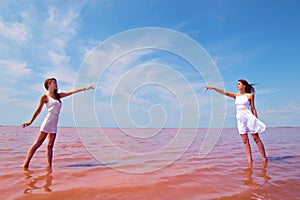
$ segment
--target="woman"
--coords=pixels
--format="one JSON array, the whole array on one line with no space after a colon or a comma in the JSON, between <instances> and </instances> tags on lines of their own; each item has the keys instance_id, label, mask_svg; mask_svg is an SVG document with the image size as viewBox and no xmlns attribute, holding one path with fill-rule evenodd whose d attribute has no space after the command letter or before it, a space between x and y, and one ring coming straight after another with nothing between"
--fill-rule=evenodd
<instances>
[{"instance_id":1,"label":"woman","mask_svg":"<svg viewBox=\"0 0 300 200\"><path fill-rule=\"evenodd\" d=\"M23 128L24 128L32 124L41 111L44 104L46 104L48 110L48 114L45 118L41 126L37 137L33 145L29 149L25 160L22 166L24 169L28 169L30 161L36 151L42 144L48 135L48 140L46 152L46 156L47 168L50 169L52 168L52 159L54 142L56 137L58 120L59 114L61 107L61 101L60 99L68 96L82 91L94 89L92 85L86 88L80 88L71 90L71 91L59 93L57 91L58 87L57 86L57 82L55 78L51 78L44 81L44 87L48 92L41 97L38 107L30 121L23 124Z\"/></svg>"},{"instance_id":2,"label":"woman","mask_svg":"<svg viewBox=\"0 0 300 200\"><path fill-rule=\"evenodd\" d=\"M245 80L238 80L237 87L239 91L237 94L223 91L223 90L213 87L207 86L205 90L213 90L219 93L235 99L235 102L237 111L236 115L239 134L240 134L243 141L246 152L248 158L248 162L251 163L252 161L252 155L249 140L247 133L250 132L260 151L263 161L267 161L267 159L263 143L259 137L259 133L264 132L266 127L264 123L259 120L257 116L257 112L254 103L254 98L255 90L252 84L250 84Z\"/></svg>"}]
</instances>

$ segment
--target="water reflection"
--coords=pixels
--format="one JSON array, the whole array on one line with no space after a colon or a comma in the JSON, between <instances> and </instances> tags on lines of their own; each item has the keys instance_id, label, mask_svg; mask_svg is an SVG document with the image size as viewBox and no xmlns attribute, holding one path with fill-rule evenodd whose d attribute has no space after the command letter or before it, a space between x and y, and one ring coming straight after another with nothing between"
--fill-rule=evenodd
<instances>
[{"instance_id":1,"label":"water reflection","mask_svg":"<svg viewBox=\"0 0 300 200\"><path fill-rule=\"evenodd\" d=\"M33 191L33 190L37 190L42 189L46 192L50 192L53 190L49 187L51 187L53 180L52 171L51 169L47 169L45 174L44 174L34 177L34 171L30 170L28 170L24 171L25 179L26 183L25 184L24 194L27 194ZM39 186L41 182L45 183L41 186Z\"/></svg>"},{"instance_id":2,"label":"water reflection","mask_svg":"<svg viewBox=\"0 0 300 200\"><path fill-rule=\"evenodd\" d=\"M261 177L264 179L264 183L267 183L269 179L270 181L271 177L267 175L267 171L268 161L265 162L263 162L263 167L262 165L261 171L259 175Z\"/></svg>"},{"instance_id":3,"label":"water reflection","mask_svg":"<svg viewBox=\"0 0 300 200\"><path fill-rule=\"evenodd\" d=\"M266 183L271 179L267 174L267 170L268 162L263 162L259 172L258 177L264 178L263 179L263 183L260 178L258 181L257 178L253 178L253 173L254 175L253 168L253 163L249 163L247 168L243 170L243 172L245 180L243 180L243 185L245 185L251 187L258 187L265 183Z\"/></svg>"}]
</instances>

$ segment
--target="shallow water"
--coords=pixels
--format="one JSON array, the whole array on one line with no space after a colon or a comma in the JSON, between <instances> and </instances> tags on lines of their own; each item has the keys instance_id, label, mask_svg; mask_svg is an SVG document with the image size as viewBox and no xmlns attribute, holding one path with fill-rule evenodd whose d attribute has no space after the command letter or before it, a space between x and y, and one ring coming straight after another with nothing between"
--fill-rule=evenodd
<instances>
[{"instance_id":1,"label":"shallow water","mask_svg":"<svg viewBox=\"0 0 300 200\"><path fill-rule=\"evenodd\" d=\"M177 152L176 148L163 152L157 157L148 157L142 160L135 159L129 155L117 154L111 150L109 146L101 146L96 139L93 144L96 148L89 151L100 152L106 162L101 162L94 158L83 144L75 128L60 128L55 143L53 165L53 172L45 170L45 144L37 151L31 162L30 170L24 171L20 168L28 149L35 139L38 129L37 127L30 127L23 129L19 127L0 127L1 150L0 155L1 162L0 169L0 199L198 199L300 199L300 170L299 166L300 160L300 128L268 128L266 132L260 135L265 145L269 161L267 165L263 164L255 143L251 140L252 149L254 161L252 167L248 165L243 145L236 129L223 129L221 136L211 152L204 158L199 158L199 150L207 129L198 129L197 134L189 148L185 151L181 157L162 169L158 168L165 160L173 157ZM137 138L124 134L120 129L108 129L103 130L114 145L129 152L146 154L164 148L172 138L177 137L175 129L163 129L156 135L146 139ZM99 132L94 128L80 128L89 137ZM128 173L134 169L146 170L154 166L157 170L146 173ZM154 131L150 129L134 129L135 134ZM185 129L187 134L191 130Z\"/></svg>"}]
</instances>

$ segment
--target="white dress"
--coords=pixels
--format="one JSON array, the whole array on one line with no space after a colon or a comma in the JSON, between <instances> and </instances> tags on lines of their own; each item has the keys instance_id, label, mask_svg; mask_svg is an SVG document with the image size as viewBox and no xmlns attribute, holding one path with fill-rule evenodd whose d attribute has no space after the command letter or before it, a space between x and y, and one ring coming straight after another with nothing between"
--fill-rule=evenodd
<instances>
[{"instance_id":1,"label":"white dress","mask_svg":"<svg viewBox=\"0 0 300 200\"><path fill-rule=\"evenodd\" d=\"M264 123L254 116L250 109L250 103L248 99L247 95L238 95L240 96L236 96L235 104L236 104L237 111L236 115L237 121L238 130L240 134L255 133L261 133L266 130L266 126Z\"/></svg>"},{"instance_id":2,"label":"white dress","mask_svg":"<svg viewBox=\"0 0 300 200\"><path fill-rule=\"evenodd\" d=\"M48 113L43 122L41 125L40 130L41 131L48 133L57 133L57 127L59 115L61 107L61 103L58 100L54 99L48 95L48 101L46 104L48 111Z\"/></svg>"}]
</instances>

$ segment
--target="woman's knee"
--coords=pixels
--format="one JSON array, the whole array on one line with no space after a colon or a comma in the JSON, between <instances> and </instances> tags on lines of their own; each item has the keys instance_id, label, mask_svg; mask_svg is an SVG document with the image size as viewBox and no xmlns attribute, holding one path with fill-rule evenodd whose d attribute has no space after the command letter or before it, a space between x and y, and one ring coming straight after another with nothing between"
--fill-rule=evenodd
<instances>
[{"instance_id":1,"label":"woman's knee","mask_svg":"<svg viewBox=\"0 0 300 200\"><path fill-rule=\"evenodd\" d=\"M247 137L246 139L242 139L243 143L245 144L249 144L249 139Z\"/></svg>"},{"instance_id":2,"label":"woman's knee","mask_svg":"<svg viewBox=\"0 0 300 200\"><path fill-rule=\"evenodd\" d=\"M253 134L252 136L254 141L257 143L260 143L261 141L258 135L259 134Z\"/></svg>"},{"instance_id":3,"label":"woman's knee","mask_svg":"<svg viewBox=\"0 0 300 200\"><path fill-rule=\"evenodd\" d=\"M261 142L260 138L254 138L255 143L261 143Z\"/></svg>"},{"instance_id":4,"label":"woman's knee","mask_svg":"<svg viewBox=\"0 0 300 200\"><path fill-rule=\"evenodd\" d=\"M42 145L44 141L45 140L37 140L33 143L32 147L35 148L39 148L41 145L42 147Z\"/></svg>"},{"instance_id":5,"label":"woman's knee","mask_svg":"<svg viewBox=\"0 0 300 200\"><path fill-rule=\"evenodd\" d=\"M42 144L42 142L38 141L36 141L31 147L31 148L38 149Z\"/></svg>"},{"instance_id":6,"label":"woman's knee","mask_svg":"<svg viewBox=\"0 0 300 200\"><path fill-rule=\"evenodd\" d=\"M55 134L51 134L48 136L49 138L47 145L47 149L52 150L53 149L56 136Z\"/></svg>"},{"instance_id":7,"label":"woman's knee","mask_svg":"<svg viewBox=\"0 0 300 200\"><path fill-rule=\"evenodd\" d=\"M54 146L54 141L51 141L47 143L47 148L48 150L52 150Z\"/></svg>"},{"instance_id":8,"label":"woman's knee","mask_svg":"<svg viewBox=\"0 0 300 200\"><path fill-rule=\"evenodd\" d=\"M52 150L54 146L54 143L48 143L47 145L47 149L50 150Z\"/></svg>"},{"instance_id":9,"label":"woman's knee","mask_svg":"<svg viewBox=\"0 0 300 200\"><path fill-rule=\"evenodd\" d=\"M242 138L243 143L245 144L249 144L249 138L246 136L241 136Z\"/></svg>"}]
</instances>

